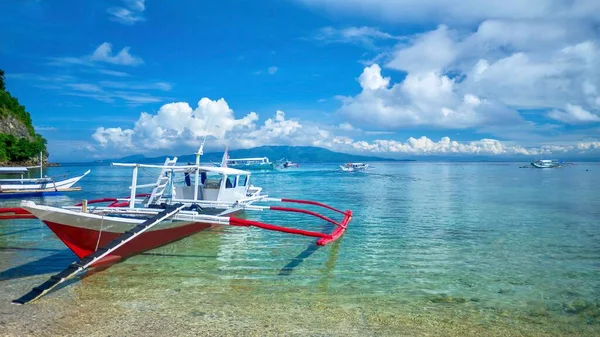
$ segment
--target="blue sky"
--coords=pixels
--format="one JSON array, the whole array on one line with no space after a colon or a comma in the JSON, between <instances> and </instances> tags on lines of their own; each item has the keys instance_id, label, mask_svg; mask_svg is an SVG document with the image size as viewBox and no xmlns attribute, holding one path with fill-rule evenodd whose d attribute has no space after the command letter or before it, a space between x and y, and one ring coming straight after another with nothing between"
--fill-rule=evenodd
<instances>
[{"instance_id":1,"label":"blue sky","mask_svg":"<svg viewBox=\"0 0 600 337\"><path fill-rule=\"evenodd\" d=\"M28 0L0 2L0 67L6 71L7 87L31 113L37 131L47 137L52 160L63 161L96 159L139 153L150 155L189 153L209 134L208 150L266 145L316 145L339 151L401 158L428 155L550 157L600 157L600 55L598 1L541 0L531 4L514 0L501 2L467 0L458 4L443 0L418 1L414 0L181 1L135 0L94 1Z\"/></svg>"}]
</instances>

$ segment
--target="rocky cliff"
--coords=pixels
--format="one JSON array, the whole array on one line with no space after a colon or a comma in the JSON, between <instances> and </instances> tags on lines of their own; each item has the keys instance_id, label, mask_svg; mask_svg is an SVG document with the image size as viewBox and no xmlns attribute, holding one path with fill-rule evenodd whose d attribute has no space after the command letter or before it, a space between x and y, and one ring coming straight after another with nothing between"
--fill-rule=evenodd
<instances>
[{"instance_id":1,"label":"rocky cliff","mask_svg":"<svg viewBox=\"0 0 600 337\"><path fill-rule=\"evenodd\" d=\"M5 134L12 135L18 138L25 138L31 142L33 139L27 127L13 115L9 113L4 113L0 112L0 133Z\"/></svg>"}]
</instances>

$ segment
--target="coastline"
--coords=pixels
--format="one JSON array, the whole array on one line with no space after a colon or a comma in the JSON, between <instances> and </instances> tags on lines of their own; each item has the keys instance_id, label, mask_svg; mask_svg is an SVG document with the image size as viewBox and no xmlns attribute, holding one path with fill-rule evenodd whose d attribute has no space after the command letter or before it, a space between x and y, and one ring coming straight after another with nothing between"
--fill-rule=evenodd
<instances>
[{"instance_id":1,"label":"coastline","mask_svg":"<svg viewBox=\"0 0 600 337\"><path fill-rule=\"evenodd\" d=\"M18 162L0 162L0 167L39 167L39 161L35 160L28 160L30 161ZM44 167L58 167L62 166L59 163L45 162L44 161L43 166Z\"/></svg>"}]
</instances>

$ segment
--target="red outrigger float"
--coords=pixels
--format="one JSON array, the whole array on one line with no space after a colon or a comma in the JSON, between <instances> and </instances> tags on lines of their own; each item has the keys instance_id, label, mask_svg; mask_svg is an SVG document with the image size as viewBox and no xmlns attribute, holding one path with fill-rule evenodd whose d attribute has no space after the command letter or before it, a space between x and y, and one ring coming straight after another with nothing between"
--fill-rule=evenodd
<instances>
[{"instance_id":1,"label":"red outrigger float","mask_svg":"<svg viewBox=\"0 0 600 337\"><path fill-rule=\"evenodd\" d=\"M59 284L71 278L87 268L114 262L169 243L217 225L244 226L318 238L317 245L323 246L338 239L345 231L352 217L352 211L343 211L319 202L293 199L275 199L261 194L262 189L250 184L250 172L226 167L200 166L201 148L196 155L196 165L175 166L177 159L167 159L163 165L125 164L112 164L116 166L133 167L131 195L126 198L106 198L82 202L74 206L56 207L36 204L31 201L23 201L20 207L0 208L0 219L38 219L45 223L81 260L72 264L64 271L54 276L50 280L12 303L24 304L39 298ZM309 215L333 224L336 228L330 233L326 233L282 226L244 219L234 216L245 211L268 211L289 212ZM143 185L137 185L138 168L153 168L161 170L155 183ZM276 203L305 205L322 208L343 216L340 221L307 209L266 204ZM138 188L152 188L152 194L136 194Z\"/></svg>"}]
</instances>

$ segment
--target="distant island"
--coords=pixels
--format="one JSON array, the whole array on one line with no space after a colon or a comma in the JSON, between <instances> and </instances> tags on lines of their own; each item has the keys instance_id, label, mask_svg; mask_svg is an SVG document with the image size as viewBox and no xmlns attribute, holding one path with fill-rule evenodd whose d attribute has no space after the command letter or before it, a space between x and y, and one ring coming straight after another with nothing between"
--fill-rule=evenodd
<instances>
[{"instance_id":1,"label":"distant island","mask_svg":"<svg viewBox=\"0 0 600 337\"><path fill-rule=\"evenodd\" d=\"M308 162L313 163L336 162L359 162L382 161L415 161L407 159L396 159L384 158L373 156L366 156L335 152L324 148L309 146L262 146L246 149L229 150L228 153L230 158L266 157L273 161L285 159L295 162ZM168 156L151 157L147 157L141 154L137 154L115 159L111 159L103 160L103 162L131 162L150 163L163 162ZM205 163L210 162L220 162L224 152L210 152L203 155L201 160ZM178 162L182 163L195 161L195 156L187 154L178 157Z\"/></svg>"},{"instance_id":2,"label":"distant island","mask_svg":"<svg viewBox=\"0 0 600 337\"><path fill-rule=\"evenodd\" d=\"M0 69L0 165L5 166L28 166L39 165L39 155L41 151L46 159L48 156L46 145L47 141L39 134L35 132L30 115L15 97L14 97L6 90L4 78L4 71Z\"/></svg>"}]
</instances>

